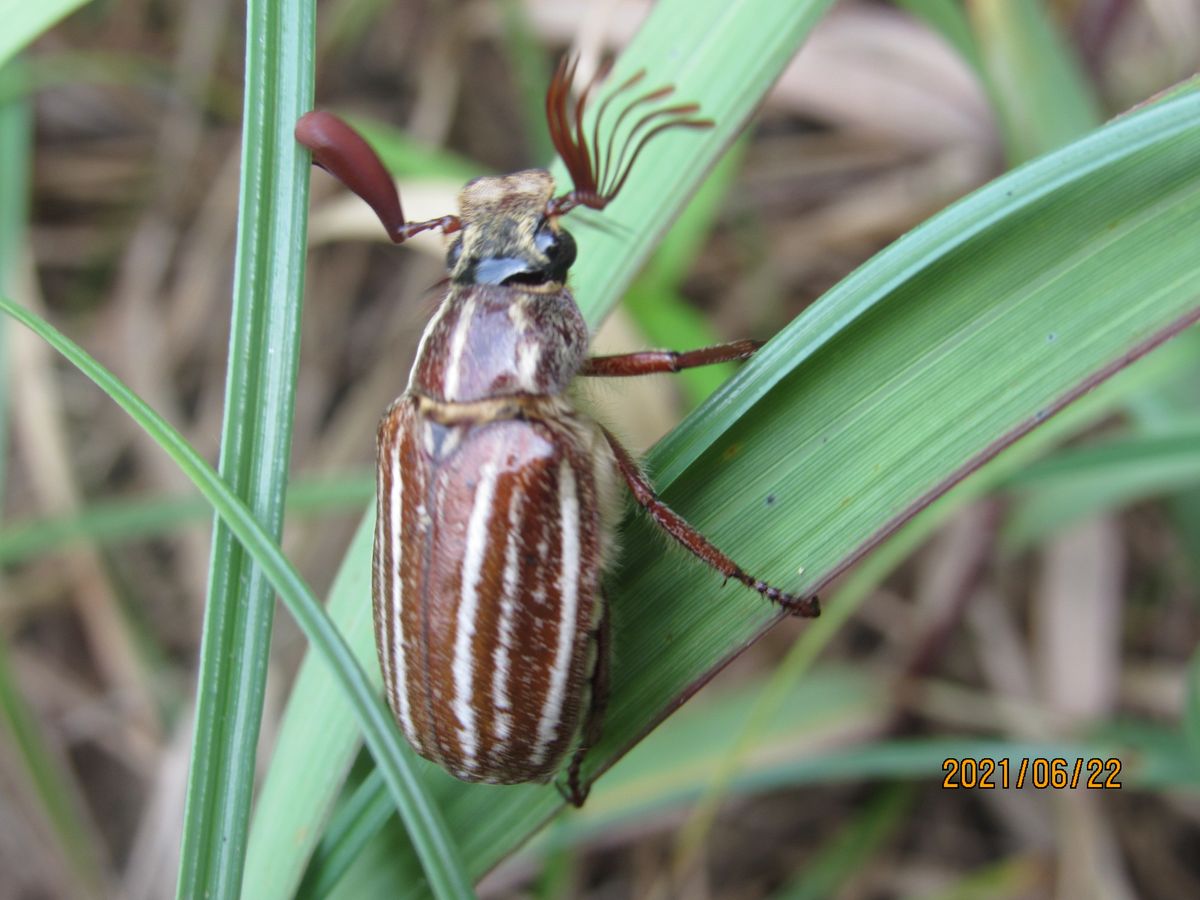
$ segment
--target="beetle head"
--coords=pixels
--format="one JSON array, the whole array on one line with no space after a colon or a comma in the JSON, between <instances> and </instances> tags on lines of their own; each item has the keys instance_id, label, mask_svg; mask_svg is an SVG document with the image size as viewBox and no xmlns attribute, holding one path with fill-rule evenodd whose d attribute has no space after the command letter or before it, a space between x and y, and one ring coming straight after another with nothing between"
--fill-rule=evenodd
<instances>
[{"instance_id":1,"label":"beetle head","mask_svg":"<svg viewBox=\"0 0 1200 900\"><path fill-rule=\"evenodd\" d=\"M447 263L452 282L477 284L509 284L561 286L575 257L575 241L546 210L556 188L552 177L546 170L534 169L498 177L481 177L469 182L459 194L461 228L449 248Z\"/></svg>"}]
</instances>

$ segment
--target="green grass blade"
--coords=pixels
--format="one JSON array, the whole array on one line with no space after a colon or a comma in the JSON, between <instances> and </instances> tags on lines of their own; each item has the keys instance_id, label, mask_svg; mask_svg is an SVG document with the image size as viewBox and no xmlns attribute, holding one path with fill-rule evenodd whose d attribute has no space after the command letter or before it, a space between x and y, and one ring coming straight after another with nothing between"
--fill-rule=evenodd
<instances>
[{"instance_id":1,"label":"green grass blade","mask_svg":"<svg viewBox=\"0 0 1200 900\"><path fill-rule=\"evenodd\" d=\"M818 900L834 896L858 875L884 845L903 828L916 800L916 791L912 785L894 784L879 790L860 811L856 811L850 821L840 828L838 834L817 851L811 864L790 884L774 896L774 900Z\"/></svg>"},{"instance_id":2,"label":"green grass blade","mask_svg":"<svg viewBox=\"0 0 1200 900\"><path fill-rule=\"evenodd\" d=\"M896 5L923 19L957 50L962 57L978 72L984 72L984 65L969 21L959 0L892 0Z\"/></svg>"},{"instance_id":3,"label":"green grass blade","mask_svg":"<svg viewBox=\"0 0 1200 900\"><path fill-rule=\"evenodd\" d=\"M990 185L947 210L889 248L837 287L775 339L700 411L659 445L650 458L665 494L701 525L720 522L727 543L758 552L755 568L778 580L803 561L806 584L817 589L950 485L1083 391L1200 316L1191 251L1200 236L1200 97L1194 94L1130 117ZM635 607L615 633L632 646L615 676L610 729L618 732L626 714L630 725L704 677L705 667L692 668L685 655L651 650L669 638L674 651L687 633L697 660L708 666L755 636L771 615L730 596L697 627L680 606ZM620 595L666 597L703 591L702 585L659 563L638 527L620 579ZM627 714L617 697L623 684L629 693ZM668 658L679 663L673 676L663 671Z\"/></svg>"},{"instance_id":4,"label":"green grass blade","mask_svg":"<svg viewBox=\"0 0 1200 900\"><path fill-rule=\"evenodd\" d=\"M742 159L745 142L741 141L723 156L672 227L646 267L623 297L622 302L650 346L691 348L715 344L721 340L702 313L689 304L679 291L679 285L694 262L711 231L722 201L735 180ZM736 371L735 364L727 363L694 368L678 373L679 384L690 409L707 397Z\"/></svg>"},{"instance_id":5,"label":"green grass blade","mask_svg":"<svg viewBox=\"0 0 1200 900\"><path fill-rule=\"evenodd\" d=\"M56 844L52 849L68 866L70 884L89 897L103 895L101 869L93 842L95 835L81 806L81 795L70 771L44 738L36 717L25 702L8 657L8 651L4 640L0 640L0 737L12 745L13 755L27 778L29 792L37 802Z\"/></svg>"},{"instance_id":6,"label":"green grass blade","mask_svg":"<svg viewBox=\"0 0 1200 900\"><path fill-rule=\"evenodd\" d=\"M319 840L345 777L359 749L359 740L352 730L354 712L317 657L310 652L303 663L293 685L276 740L276 750L258 796L248 849L243 894L259 898L292 897L301 881L308 858ZM370 557L374 532L373 509L364 519L349 546L329 593L328 611L370 679L373 689L380 693L383 680L374 654L370 568L361 562ZM294 790L297 783L306 785L303 791Z\"/></svg>"},{"instance_id":7,"label":"green grass blade","mask_svg":"<svg viewBox=\"0 0 1200 900\"><path fill-rule=\"evenodd\" d=\"M57 845L56 850L69 869L77 889L93 895L101 893L101 868L93 841L93 833L80 802L80 793L72 774L45 739L36 717L25 702L8 657L7 636L0 635L0 738L11 740L13 756L26 775L32 796L39 805ZM0 101L0 292L18 290L17 267L26 244L33 136L32 110L27 99ZM0 321L0 498L6 497L8 430L8 392L7 321ZM0 78L11 75L23 62L15 60L0 68Z\"/></svg>"},{"instance_id":8,"label":"green grass blade","mask_svg":"<svg viewBox=\"0 0 1200 900\"><path fill-rule=\"evenodd\" d=\"M31 172L30 159L33 129L30 104L23 99L0 102L0 293L17 293L16 271L26 239ZM9 399L8 345L6 323L0 323L0 499L6 495ZM0 67L0 79L20 68L20 61Z\"/></svg>"},{"instance_id":9,"label":"green grass blade","mask_svg":"<svg viewBox=\"0 0 1200 900\"><path fill-rule=\"evenodd\" d=\"M1183 733L1194 773L1200 776L1200 648L1193 652L1187 671L1185 703L1183 717Z\"/></svg>"},{"instance_id":10,"label":"green grass blade","mask_svg":"<svg viewBox=\"0 0 1200 900\"><path fill-rule=\"evenodd\" d=\"M310 2L251 0L247 7L247 53L238 239L220 467L221 474L276 539L280 535L289 459L304 269L308 158L292 137L295 121L311 106L314 11ZM178 885L180 897L232 896L241 885L274 605L272 586L225 523L217 521L214 530L199 671L197 700Z\"/></svg>"},{"instance_id":11,"label":"green grass blade","mask_svg":"<svg viewBox=\"0 0 1200 900\"><path fill-rule=\"evenodd\" d=\"M580 260L571 272L576 295L593 325L615 304L673 215L714 165L819 17L831 5L830 0L813 0L784 4L768 0L667 0L658 5L611 77L617 80L644 66L653 78L675 83L677 96L701 101L704 112L719 124L710 131L664 137L644 154L622 194L604 217L620 225L610 233L580 218L569 226L580 244ZM352 713L316 665L305 664L293 688L270 767L257 804L244 886L245 894L266 900L293 896L340 789L340 784L356 753L355 738L340 726ZM368 602L371 531L365 522L347 553L330 599L330 610L372 678L377 678ZM526 799L517 801L517 826L505 818L507 847L542 823L559 805L557 792L522 787L514 790ZM476 833L476 850L467 854L470 873L476 878L497 860L495 847L480 850ZM438 770L429 769L430 787L454 799L460 786ZM558 170L555 177L565 184L565 172ZM305 792L294 791L295 784L306 784Z\"/></svg>"},{"instance_id":12,"label":"green grass blade","mask_svg":"<svg viewBox=\"0 0 1200 900\"><path fill-rule=\"evenodd\" d=\"M207 499L255 561L300 626L354 712L365 740L406 825L435 897L468 897L472 894L457 851L437 808L432 804L414 770L417 761L352 650L307 585L254 514L178 432L85 351L41 319L7 298L0 297L0 311L12 316L41 337L114 400L165 451ZM413 880L422 883L422 874L416 873Z\"/></svg>"},{"instance_id":13,"label":"green grass blade","mask_svg":"<svg viewBox=\"0 0 1200 900\"><path fill-rule=\"evenodd\" d=\"M1100 106L1072 51L1053 24L1042 0L968 0L967 7L988 78L991 96L999 115L1009 161L1013 165L1058 148L1086 133L1102 121Z\"/></svg>"},{"instance_id":14,"label":"green grass blade","mask_svg":"<svg viewBox=\"0 0 1200 900\"><path fill-rule=\"evenodd\" d=\"M4 23L0 31L0 67L9 61L14 55L60 20L85 4L88 0L47 0L37 3L30 3L25 0L0 0L0 22Z\"/></svg>"},{"instance_id":15,"label":"green grass blade","mask_svg":"<svg viewBox=\"0 0 1200 900\"><path fill-rule=\"evenodd\" d=\"M324 897L330 894L364 849L393 817L393 811L380 775L375 770L362 782L339 808L332 819L312 859L298 893L299 897Z\"/></svg>"},{"instance_id":16,"label":"green grass blade","mask_svg":"<svg viewBox=\"0 0 1200 900\"><path fill-rule=\"evenodd\" d=\"M204 519L211 519L212 508L200 495L92 503L77 515L16 521L0 529L0 565L7 565L59 549L75 541L107 544L159 535L172 529ZM288 488L286 504L289 514L300 515L347 509L360 510L374 495L374 472L364 472L314 480L296 481Z\"/></svg>"},{"instance_id":17,"label":"green grass blade","mask_svg":"<svg viewBox=\"0 0 1200 900\"><path fill-rule=\"evenodd\" d=\"M702 845L717 812L749 756L761 742L790 696L801 688L819 657L886 577L911 556L954 515L1027 467L1054 445L1117 410L1133 393L1161 386L1189 366L1193 357L1185 341L1176 341L1151 358L1143 359L1011 446L912 518L878 547L843 579L828 605L827 612L800 635L753 700L746 704L750 712L729 750L704 783L704 789L676 842L680 853L695 853Z\"/></svg>"},{"instance_id":18,"label":"green grass blade","mask_svg":"<svg viewBox=\"0 0 1200 900\"><path fill-rule=\"evenodd\" d=\"M1128 436L1096 444L1065 450L1032 466L1013 478L1008 486L1017 498L1017 507L1005 523L1003 538L1008 551L1018 552L1079 520L1135 502L1200 485L1200 424L1183 422L1167 433Z\"/></svg>"}]
</instances>

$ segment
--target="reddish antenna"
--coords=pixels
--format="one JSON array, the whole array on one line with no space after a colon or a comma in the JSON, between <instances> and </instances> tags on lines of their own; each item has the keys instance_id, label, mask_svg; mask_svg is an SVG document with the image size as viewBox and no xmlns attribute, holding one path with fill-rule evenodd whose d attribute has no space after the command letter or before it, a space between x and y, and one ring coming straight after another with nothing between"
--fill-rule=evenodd
<instances>
[{"instance_id":1,"label":"reddish antenna","mask_svg":"<svg viewBox=\"0 0 1200 900\"><path fill-rule=\"evenodd\" d=\"M439 229L447 235L461 228L460 218L451 215L422 222L407 222L403 215L395 183L376 153L358 132L338 117L326 111L312 111L301 117L294 129L296 140L311 151L314 164L326 170L367 203L374 210L392 241L398 244L423 231Z\"/></svg>"},{"instance_id":2,"label":"reddish antenna","mask_svg":"<svg viewBox=\"0 0 1200 900\"><path fill-rule=\"evenodd\" d=\"M567 55L560 60L546 95L546 112L551 138L573 181L574 190L547 203L546 215L562 215L580 205L601 211L622 189L638 156L649 141L666 130L677 128L708 128L714 126L713 120L694 118L700 105L693 103L654 107L656 103L675 92L673 86L662 86L626 102L611 127L602 153L600 139L603 120L612 102L642 81L646 71L640 70L608 94L598 108L589 142L583 126L584 111L591 91L608 75L612 63L603 64L575 101L570 98L579 58ZM651 106L629 129L614 162L613 157L618 133L630 113Z\"/></svg>"}]
</instances>

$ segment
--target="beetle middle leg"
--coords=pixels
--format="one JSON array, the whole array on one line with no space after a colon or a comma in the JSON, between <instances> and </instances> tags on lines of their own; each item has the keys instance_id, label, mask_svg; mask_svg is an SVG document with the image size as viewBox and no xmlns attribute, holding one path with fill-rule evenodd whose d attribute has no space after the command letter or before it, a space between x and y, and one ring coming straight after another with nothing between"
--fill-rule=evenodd
<instances>
[{"instance_id":1,"label":"beetle middle leg","mask_svg":"<svg viewBox=\"0 0 1200 900\"><path fill-rule=\"evenodd\" d=\"M763 345L761 341L746 339L683 352L664 350L651 350L608 356L589 357L584 363L579 374L586 376L605 377L617 377L679 372L685 369L724 362L748 359Z\"/></svg>"},{"instance_id":2,"label":"beetle middle leg","mask_svg":"<svg viewBox=\"0 0 1200 900\"><path fill-rule=\"evenodd\" d=\"M628 485L635 499L661 528L694 555L729 578L739 581L796 615L804 617L817 617L820 611L817 597L791 594L751 576L701 534L697 529L668 507L657 495L650 481L629 453L610 431L600 426L603 433L614 454L618 468Z\"/></svg>"},{"instance_id":3,"label":"beetle middle leg","mask_svg":"<svg viewBox=\"0 0 1200 900\"><path fill-rule=\"evenodd\" d=\"M591 784L581 783L582 764L588 752L600 739L609 696L610 634L609 605L601 588L601 613L594 635L596 656L590 683L591 698L582 729L580 743L573 755L567 773L567 783L564 795L568 802L577 807L582 806L590 791Z\"/></svg>"}]
</instances>

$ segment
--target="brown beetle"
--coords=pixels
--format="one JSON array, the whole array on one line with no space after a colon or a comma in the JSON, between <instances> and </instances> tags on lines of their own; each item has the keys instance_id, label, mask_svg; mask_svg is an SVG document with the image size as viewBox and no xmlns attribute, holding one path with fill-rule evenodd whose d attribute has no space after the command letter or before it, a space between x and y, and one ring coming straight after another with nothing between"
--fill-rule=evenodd
<instances>
[{"instance_id":1,"label":"brown beetle","mask_svg":"<svg viewBox=\"0 0 1200 900\"><path fill-rule=\"evenodd\" d=\"M375 637L388 702L412 747L462 780L498 783L545 782L561 770L568 754L567 797L578 806L587 794L579 773L584 755L599 736L607 692L608 618L600 581L618 508L618 477L658 525L701 560L799 615L817 616L817 599L790 595L749 575L658 499L647 477L610 431L574 409L566 393L575 376L627 376L663 372L749 357L760 344L746 340L687 352L655 351L589 358L587 326L565 283L577 249L559 218L578 205L601 210L619 193L645 143L666 129L711 127L692 104L661 106L671 87L636 96L620 110L603 150L598 137L610 103L641 82L641 72L617 87L601 104L588 141L582 111L598 75L575 103L569 99L576 66L564 59L550 84L545 103L552 139L574 182L574 190L556 197L553 177L542 168L470 181L460 193L460 215L406 223L393 182L378 157L350 127L325 111L309 113L297 124L296 137L321 165L371 205L395 243L432 228L451 236L447 258L449 289L421 339L407 389L386 411L378 431L378 485L373 584ZM644 109L615 158L612 136L639 107Z\"/></svg>"}]
</instances>

